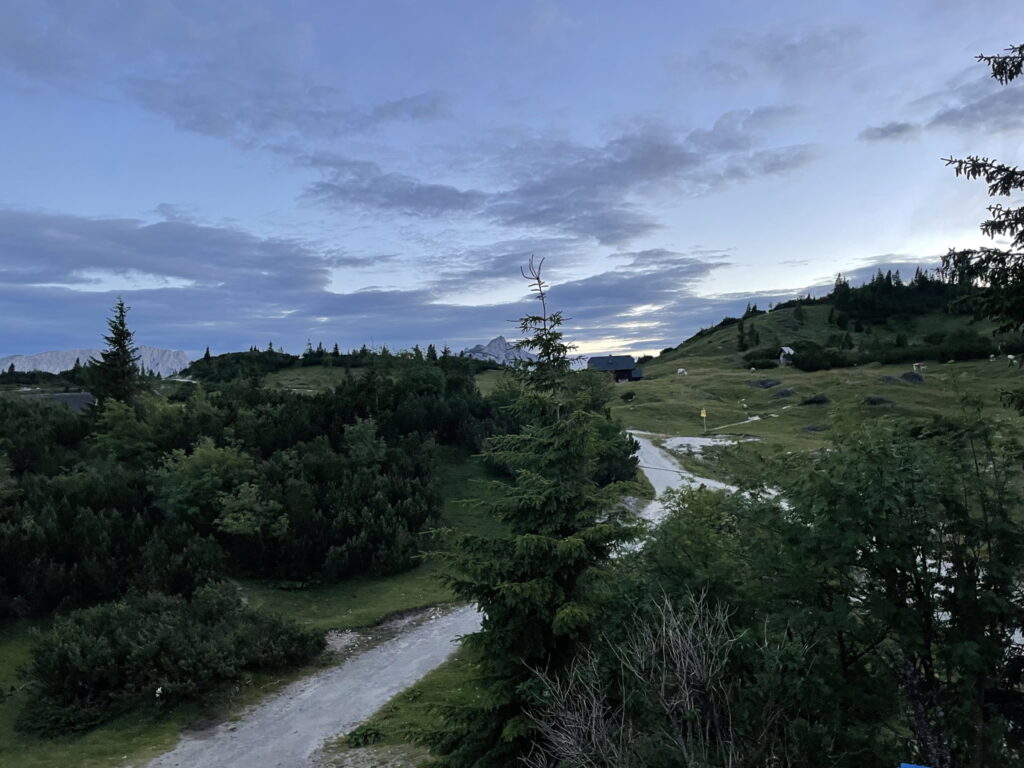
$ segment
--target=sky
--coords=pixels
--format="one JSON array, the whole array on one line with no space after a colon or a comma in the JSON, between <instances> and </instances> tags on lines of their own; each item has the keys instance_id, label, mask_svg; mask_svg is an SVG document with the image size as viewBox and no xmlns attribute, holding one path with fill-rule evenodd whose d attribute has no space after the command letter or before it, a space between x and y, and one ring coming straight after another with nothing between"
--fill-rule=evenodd
<instances>
[{"instance_id":1,"label":"sky","mask_svg":"<svg viewBox=\"0 0 1024 768\"><path fill-rule=\"evenodd\" d=\"M125 298L138 343L201 354L267 346L300 352L306 343L405 348L429 343L459 349L516 331L515 319L533 307L519 269L533 255L543 259L551 306L567 316L566 331L584 354L659 351L755 301L761 305L827 289L839 271L857 280L879 269L934 266L948 248L983 244L978 228L988 202L983 184L956 179L941 158L975 153L1018 164L1024 156L1024 83L1000 87L973 57L1024 42L1019 0L792 1L754 2L555 0L464 1L0 0L0 355L96 346L116 297Z\"/></svg>"}]
</instances>

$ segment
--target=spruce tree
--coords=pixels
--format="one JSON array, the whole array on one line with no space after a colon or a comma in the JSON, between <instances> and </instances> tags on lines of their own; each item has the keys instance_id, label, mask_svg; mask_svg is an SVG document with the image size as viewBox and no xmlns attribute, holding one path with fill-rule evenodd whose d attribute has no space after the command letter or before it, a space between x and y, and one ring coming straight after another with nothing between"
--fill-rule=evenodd
<instances>
[{"instance_id":1,"label":"spruce tree","mask_svg":"<svg viewBox=\"0 0 1024 768\"><path fill-rule=\"evenodd\" d=\"M514 765L527 753L534 738L534 725L526 713L539 690L530 670L544 669L553 674L571 662L579 645L595 635L599 621L588 600L595 583L600 581L601 566L618 546L637 535L622 511L616 511L614 487L600 488L594 479L599 442L597 423L605 417L582 407L571 381L570 345L563 341L561 312L548 313L540 263L531 262L525 275L540 303L540 313L522 318L520 327L526 337L518 346L536 354L536 360L521 360L512 371L520 392L512 408L523 425L521 432L488 438L484 455L511 475L491 509L508 526L509 536L495 538L466 534L452 535L452 546L445 556L449 585L460 598L475 603L483 614L482 630L466 639L466 648L480 669L483 698L447 711L443 722L429 739L443 766L472 766L483 768Z\"/></svg>"},{"instance_id":2,"label":"spruce tree","mask_svg":"<svg viewBox=\"0 0 1024 768\"><path fill-rule=\"evenodd\" d=\"M207 346L204 353L203 358L204 360L208 360L211 359L211 355L209 346Z\"/></svg>"},{"instance_id":3,"label":"spruce tree","mask_svg":"<svg viewBox=\"0 0 1024 768\"><path fill-rule=\"evenodd\" d=\"M129 309L119 297L113 311L113 315L108 319L109 333L103 337L106 345L98 360L94 358L90 360L93 383L93 393L99 401L111 399L129 403L138 391L140 386L139 379L140 375L138 350L134 343L134 333L127 328L126 316Z\"/></svg>"},{"instance_id":4,"label":"spruce tree","mask_svg":"<svg viewBox=\"0 0 1024 768\"><path fill-rule=\"evenodd\" d=\"M981 224L981 232L987 237L1007 243L1007 247L984 247L973 249L950 250L942 261L942 274L952 281L978 287L977 309L1002 324L1001 330L1019 330L1024 327L1024 206L1014 207L997 203L988 207L990 217ZM983 179L987 185L989 197L1010 197L1024 190L1024 169L994 161L987 157L969 156L962 159L950 158L946 160L958 176L970 179ZM976 57L990 68L992 77L1004 86L1019 77L1024 69L1024 44L1009 48L1004 55Z\"/></svg>"},{"instance_id":5,"label":"spruce tree","mask_svg":"<svg viewBox=\"0 0 1024 768\"><path fill-rule=\"evenodd\" d=\"M426 353L426 359L432 362L436 362L438 358L437 352L435 347L432 343L428 345Z\"/></svg>"}]
</instances>

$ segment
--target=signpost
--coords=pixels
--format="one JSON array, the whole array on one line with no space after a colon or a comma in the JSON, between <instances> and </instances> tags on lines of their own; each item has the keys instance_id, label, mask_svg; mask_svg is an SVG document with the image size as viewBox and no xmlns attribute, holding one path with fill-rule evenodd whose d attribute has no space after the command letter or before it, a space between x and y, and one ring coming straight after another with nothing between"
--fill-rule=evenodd
<instances>
[{"instance_id":1,"label":"signpost","mask_svg":"<svg viewBox=\"0 0 1024 768\"><path fill-rule=\"evenodd\" d=\"M703 421L704 433L707 434L707 426L706 422L707 416L706 409L702 408L700 412L700 416Z\"/></svg>"}]
</instances>

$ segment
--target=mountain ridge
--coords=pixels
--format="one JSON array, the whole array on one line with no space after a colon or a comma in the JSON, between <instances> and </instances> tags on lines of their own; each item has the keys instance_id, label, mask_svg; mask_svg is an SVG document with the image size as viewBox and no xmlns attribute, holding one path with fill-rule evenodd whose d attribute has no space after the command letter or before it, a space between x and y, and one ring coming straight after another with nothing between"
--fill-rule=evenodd
<instances>
[{"instance_id":1,"label":"mountain ridge","mask_svg":"<svg viewBox=\"0 0 1024 768\"><path fill-rule=\"evenodd\" d=\"M536 355L519 348L514 344L508 342L504 336L499 335L486 344L479 344L463 350L464 355L475 359L492 361L502 364L508 364L520 360L536 360Z\"/></svg>"},{"instance_id":2,"label":"mountain ridge","mask_svg":"<svg viewBox=\"0 0 1024 768\"><path fill-rule=\"evenodd\" d=\"M84 349L54 350L27 355L10 355L0 358L0 370L7 370L13 363L15 371L41 371L55 374L73 368L76 359L84 366L91 357L100 358L101 349L85 348ZM165 376L173 374L187 367L192 360L183 350L171 350L147 346L139 346L140 364L147 370Z\"/></svg>"}]
</instances>

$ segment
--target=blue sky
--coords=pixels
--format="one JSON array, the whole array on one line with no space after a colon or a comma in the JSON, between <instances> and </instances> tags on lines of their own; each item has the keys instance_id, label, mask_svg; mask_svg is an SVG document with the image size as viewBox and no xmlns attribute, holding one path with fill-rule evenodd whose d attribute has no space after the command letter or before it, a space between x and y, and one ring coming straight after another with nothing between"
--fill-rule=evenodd
<instances>
[{"instance_id":1,"label":"blue sky","mask_svg":"<svg viewBox=\"0 0 1024 768\"><path fill-rule=\"evenodd\" d=\"M940 158L974 152L1020 163L1024 126L1024 87L999 87L973 57L1022 42L1020 2L555 2L416 2L0 0L0 292L0 355L95 345L115 297L124 295L139 342L200 353L207 344L217 353L272 342L295 352L312 343L468 346L504 333L528 305L519 268L532 253L545 258L553 304L572 318L569 330L585 353L649 351L672 345L752 300L765 304L829 284L838 271L855 276L893 265L935 264L948 247L976 244L986 198L982 186L955 179Z\"/></svg>"}]
</instances>

